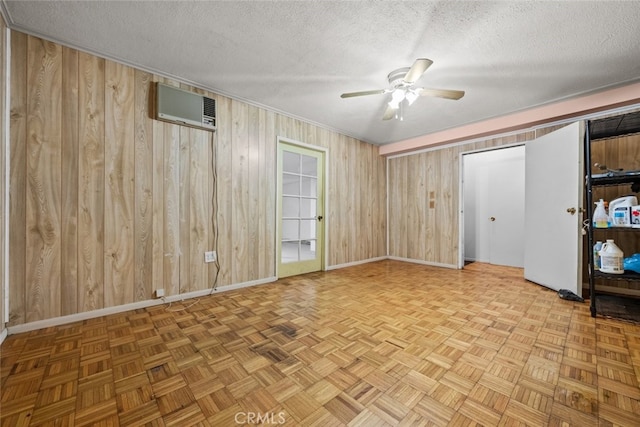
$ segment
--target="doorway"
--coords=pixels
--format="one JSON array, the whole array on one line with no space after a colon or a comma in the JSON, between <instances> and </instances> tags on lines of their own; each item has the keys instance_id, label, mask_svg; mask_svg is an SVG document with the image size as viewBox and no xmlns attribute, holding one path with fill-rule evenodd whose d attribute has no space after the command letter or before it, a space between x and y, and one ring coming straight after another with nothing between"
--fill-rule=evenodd
<instances>
[{"instance_id":1,"label":"doorway","mask_svg":"<svg viewBox=\"0 0 640 427\"><path fill-rule=\"evenodd\" d=\"M525 187L522 193L524 197L524 238L506 236L508 240L519 240L524 250L523 270L525 279L555 290L566 289L581 296L582 286L582 202L584 173L582 152L584 137L584 123L574 122L552 132L524 143L525 157L524 167ZM460 201L459 268L462 268L465 258L465 226L467 222L464 205L466 196L469 190L465 192L464 181L466 177L465 157L473 153L468 153L461 156L460 190L461 196ZM498 222L496 216L484 213L480 221ZM479 227L487 230L491 227Z\"/></svg>"},{"instance_id":2,"label":"doorway","mask_svg":"<svg viewBox=\"0 0 640 427\"><path fill-rule=\"evenodd\" d=\"M464 262L480 262L517 267L524 267L525 163L525 146L518 146L471 153L463 155L463 177L464 247Z\"/></svg>"},{"instance_id":3,"label":"doorway","mask_svg":"<svg viewBox=\"0 0 640 427\"><path fill-rule=\"evenodd\" d=\"M307 146L303 146L289 141L278 140L278 217L277 274L279 278L322 270L324 266L324 184L325 152Z\"/></svg>"}]
</instances>

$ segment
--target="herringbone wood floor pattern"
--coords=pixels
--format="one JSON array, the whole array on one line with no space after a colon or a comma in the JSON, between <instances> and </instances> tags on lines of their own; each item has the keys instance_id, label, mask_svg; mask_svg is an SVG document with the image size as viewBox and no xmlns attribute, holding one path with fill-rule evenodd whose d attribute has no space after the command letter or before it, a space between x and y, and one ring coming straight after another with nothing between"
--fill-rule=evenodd
<instances>
[{"instance_id":1,"label":"herringbone wood floor pattern","mask_svg":"<svg viewBox=\"0 0 640 427\"><path fill-rule=\"evenodd\" d=\"M158 306L8 337L1 348L2 383L1 408L2 426L84 425L225 426L245 424L324 426L358 425L511 426L640 426L640 325L589 316L588 305L560 300L555 292L522 280L522 270L473 263L460 272L388 260L329 272L294 277L271 284L204 297L192 306L193 299L170 307Z\"/></svg>"}]
</instances>

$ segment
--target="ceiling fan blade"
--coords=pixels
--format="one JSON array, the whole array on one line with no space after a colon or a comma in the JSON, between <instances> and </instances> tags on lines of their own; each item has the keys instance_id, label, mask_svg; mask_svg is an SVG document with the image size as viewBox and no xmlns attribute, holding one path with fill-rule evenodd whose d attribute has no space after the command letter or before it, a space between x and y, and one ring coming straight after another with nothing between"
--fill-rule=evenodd
<instances>
[{"instance_id":1,"label":"ceiling fan blade","mask_svg":"<svg viewBox=\"0 0 640 427\"><path fill-rule=\"evenodd\" d=\"M397 110L388 105L387 106L387 107L384 114L382 119L384 120L388 120L393 119L396 115Z\"/></svg>"},{"instance_id":2,"label":"ceiling fan blade","mask_svg":"<svg viewBox=\"0 0 640 427\"><path fill-rule=\"evenodd\" d=\"M425 58L418 58L411 67L405 76L403 80L407 83L413 83L418 80L427 69L432 65L433 61Z\"/></svg>"},{"instance_id":3,"label":"ceiling fan blade","mask_svg":"<svg viewBox=\"0 0 640 427\"><path fill-rule=\"evenodd\" d=\"M346 93L341 94L341 98L345 98L361 96L374 95L378 94L382 94L386 92L386 89L382 89L378 90L373 90L356 92Z\"/></svg>"},{"instance_id":4,"label":"ceiling fan blade","mask_svg":"<svg viewBox=\"0 0 640 427\"><path fill-rule=\"evenodd\" d=\"M463 97L466 92L458 90L434 89L423 88L419 91L421 96L428 96L444 98L448 99L457 100Z\"/></svg>"}]
</instances>

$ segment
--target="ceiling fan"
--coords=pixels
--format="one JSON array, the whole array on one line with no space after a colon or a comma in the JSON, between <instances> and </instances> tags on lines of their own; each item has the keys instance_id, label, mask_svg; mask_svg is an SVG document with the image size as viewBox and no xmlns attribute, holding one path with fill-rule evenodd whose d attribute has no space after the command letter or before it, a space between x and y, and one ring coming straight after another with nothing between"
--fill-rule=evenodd
<instances>
[{"instance_id":1,"label":"ceiling fan","mask_svg":"<svg viewBox=\"0 0 640 427\"><path fill-rule=\"evenodd\" d=\"M340 98L345 98L381 94L391 94L391 99L388 103L387 107L383 116L383 120L388 120L393 118L397 118L403 121L403 110L405 102L409 107L420 96L428 96L439 97L448 99L457 100L463 97L466 92L458 90L436 89L417 87L413 85L434 62L425 58L418 58L411 67L405 67L397 69L388 74L389 88L385 89L363 91L357 92L343 93Z\"/></svg>"}]
</instances>

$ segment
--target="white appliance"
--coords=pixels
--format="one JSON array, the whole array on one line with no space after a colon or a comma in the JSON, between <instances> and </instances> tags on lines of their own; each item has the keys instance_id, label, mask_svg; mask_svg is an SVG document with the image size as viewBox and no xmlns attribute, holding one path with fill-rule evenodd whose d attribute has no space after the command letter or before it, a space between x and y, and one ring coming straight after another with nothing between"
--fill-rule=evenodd
<instances>
[{"instance_id":1,"label":"white appliance","mask_svg":"<svg viewBox=\"0 0 640 427\"><path fill-rule=\"evenodd\" d=\"M196 93L183 90L179 88L160 83L156 83L156 119L172 123L213 131L216 129L216 105L215 100Z\"/></svg>"}]
</instances>

